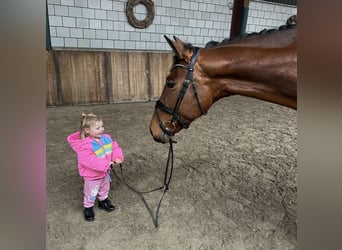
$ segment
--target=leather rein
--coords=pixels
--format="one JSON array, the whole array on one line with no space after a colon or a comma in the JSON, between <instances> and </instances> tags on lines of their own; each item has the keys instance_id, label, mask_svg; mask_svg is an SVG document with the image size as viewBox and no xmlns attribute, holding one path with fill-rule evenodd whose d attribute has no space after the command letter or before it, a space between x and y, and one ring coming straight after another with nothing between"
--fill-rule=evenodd
<instances>
[{"instance_id":1,"label":"leather rein","mask_svg":"<svg viewBox=\"0 0 342 250\"><path fill-rule=\"evenodd\" d=\"M173 145L171 144L176 143L171 140L170 141L170 147L168 155L163 183L163 185L157 188L147 191L139 191L133 187L129 184L124 176L123 171L123 165L122 163L120 164L121 178L118 175L115 170L115 166L111 164L111 169L115 177L123 184L128 187L128 189L135 193L140 197L144 204L152 220L155 227L156 228L158 228L159 224L158 219L159 212L162 201L165 194L169 188L169 184L171 180L173 169ZM163 190L163 191L156 209L155 214L154 216L153 211L151 208L148 204L144 196L144 194L152 193L153 192L157 191L159 190ZM171 166L170 168L168 167Z\"/></svg>"}]
</instances>

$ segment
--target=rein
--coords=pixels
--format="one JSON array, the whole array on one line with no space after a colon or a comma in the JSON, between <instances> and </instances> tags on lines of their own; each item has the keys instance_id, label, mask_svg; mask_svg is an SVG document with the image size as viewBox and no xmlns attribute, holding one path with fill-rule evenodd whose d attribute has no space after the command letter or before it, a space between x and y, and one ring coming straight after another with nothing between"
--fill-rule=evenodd
<instances>
[{"instance_id":1,"label":"rein","mask_svg":"<svg viewBox=\"0 0 342 250\"><path fill-rule=\"evenodd\" d=\"M169 188L169 185L171 180L173 169L173 143L177 143L175 142L170 139L169 144L169 150L168 157L166 165L164 178L163 182L163 186L147 191L139 191L129 185L126 179L123 174L122 162L120 164L121 178L119 177L114 168L114 165L111 165L111 167L112 171L115 176L122 184L126 185L129 189L130 190L138 195L142 200L154 224L155 228L158 228L159 223L158 222L158 217L160 208L163 198L165 194ZM154 215L152 210L148 204L144 197L144 193L145 194L157 191L163 189L163 192L160 199L156 210L155 215Z\"/></svg>"},{"instance_id":2,"label":"rein","mask_svg":"<svg viewBox=\"0 0 342 250\"><path fill-rule=\"evenodd\" d=\"M200 48L195 46L193 55L189 67L182 64L174 64L170 71L177 67L180 67L187 70L187 73L175 105L173 110L169 108L159 100L156 103L155 107L160 127L164 133L170 137L174 134L175 124L174 126L174 121L177 121L181 127L186 129L189 128L190 122L185 122L180 119L179 108L186 92L190 83L193 84L192 85L197 102L202 113L203 116L207 113L203 109L200 101L195 83L194 77L193 76L194 66L199 55ZM163 124L159 114L159 110L160 110L169 114L172 115L172 119L165 124ZM165 125L169 123L172 127L172 131Z\"/></svg>"}]
</instances>

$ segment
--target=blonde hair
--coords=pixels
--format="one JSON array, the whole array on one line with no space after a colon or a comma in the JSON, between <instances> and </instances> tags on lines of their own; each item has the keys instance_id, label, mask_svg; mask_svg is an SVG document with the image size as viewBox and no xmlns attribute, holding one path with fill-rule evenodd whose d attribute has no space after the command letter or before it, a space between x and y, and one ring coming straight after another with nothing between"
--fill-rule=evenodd
<instances>
[{"instance_id":1,"label":"blonde hair","mask_svg":"<svg viewBox=\"0 0 342 250\"><path fill-rule=\"evenodd\" d=\"M96 115L92 113L87 113L89 114L82 113L81 116L80 137L80 139L83 139L88 136L86 132L85 133L85 129L89 128L97 122L100 121L102 121L102 119L101 117Z\"/></svg>"}]
</instances>

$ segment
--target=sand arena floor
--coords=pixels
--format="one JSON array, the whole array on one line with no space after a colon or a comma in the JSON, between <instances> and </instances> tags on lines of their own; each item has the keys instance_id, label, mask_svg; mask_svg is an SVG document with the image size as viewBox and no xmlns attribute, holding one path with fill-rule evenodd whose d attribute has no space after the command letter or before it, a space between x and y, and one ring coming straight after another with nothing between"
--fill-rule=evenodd
<instances>
[{"instance_id":1,"label":"sand arena floor","mask_svg":"<svg viewBox=\"0 0 342 250\"><path fill-rule=\"evenodd\" d=\"M162 185L168 149L168 145L154 142L149 132L149 125L155 102L61 107L46 107L46 156L47 160L46 193L47 197L46 218L46 249L124 249L242 249L297 249L296 232L297 211L297 111L273 104L250 98L235 96L220 100L209 110L208 115L200 118L193 122L188 130L181 131L176 137L178 143L174 145L174 171L169 190L165 196L159 214L159 228L155 228L147 211L139 197L130 191L114 177L111 186L110 198L118 210L112 214L95 208L95 221L91 223L85 221L82 214L83 182L77 171L76 156L67 143L66 136L78 129L80 112L94 112L102 115L105 125L105 132L110 133L123 149L126 159L124 166L124 172L130 184L140 190L146 190ZM154 209L159 200L160 192L145 195L147 200Z\"/></svg>"}]
</instances>

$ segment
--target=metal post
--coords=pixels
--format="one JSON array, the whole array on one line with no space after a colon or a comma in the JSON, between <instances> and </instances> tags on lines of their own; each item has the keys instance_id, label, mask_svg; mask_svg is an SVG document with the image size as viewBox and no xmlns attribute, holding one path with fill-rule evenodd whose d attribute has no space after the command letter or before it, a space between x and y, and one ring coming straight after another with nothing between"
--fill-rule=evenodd
<instances>
[{"instance_id":1,"label":"metal post","mask_svg":"<svg viewBox=\"0 0 342 250\"><path fill-rule=\"evenodd\" d=\"M238 36L245 32L246 28L248 14L249 4L249 0L234 0L232 17L230 35L231 38Z\"/></svg>"},{"instance_id":2,"label":"metal post","mask_svg":"<svg viewBox=\"0 0 342 250\"><path fill-rule=\"evenodd\" d=\"M249 0L244 0L244 4L242 10L241 20L240 29L240 34L242 34L246 32L246 28L248 16L249 6Z\"/></svg>"},{"instance_id":3,"label":"metal post","mask_svg":"<svg viewBox=\"0 0 342 250\"><path fill-rule=\"evenodd\" d=\"M49 20L48 9L48 5L47 0L46 1L46 50L52 50L51 42L50 31Z\"/></svg>"}]
</instances>

